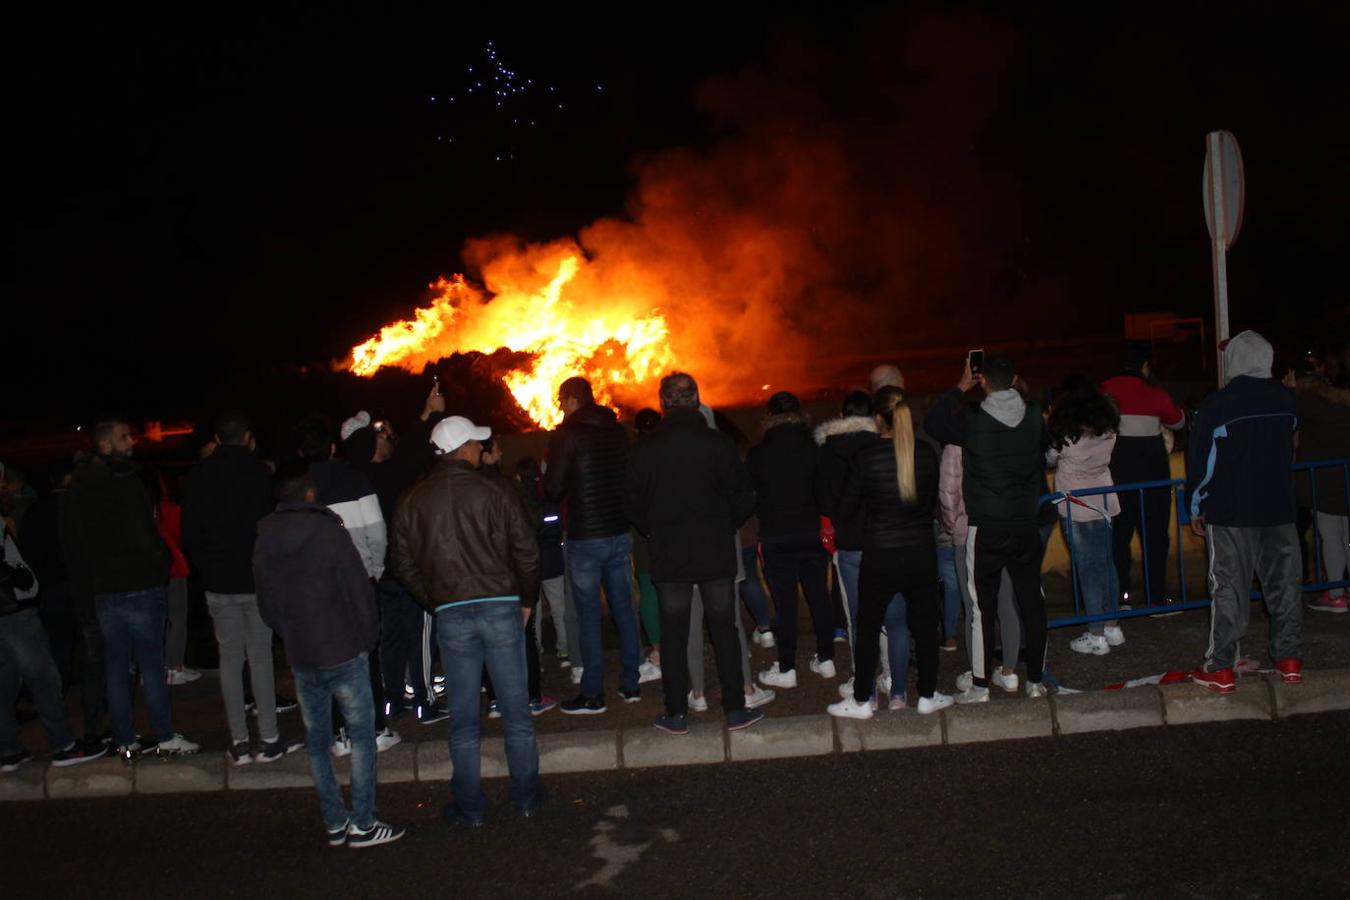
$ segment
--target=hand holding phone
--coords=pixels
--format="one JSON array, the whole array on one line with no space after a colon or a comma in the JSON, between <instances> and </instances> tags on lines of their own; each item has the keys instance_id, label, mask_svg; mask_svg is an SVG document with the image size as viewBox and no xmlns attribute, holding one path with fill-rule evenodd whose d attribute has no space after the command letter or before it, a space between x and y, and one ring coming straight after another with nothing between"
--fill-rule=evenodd
<instances>
[{"instance_id":1,"label":"hand holding phone","mask_svg":"<svg viewBox=\"0 0 1350 900\"><path fill-rule=\"evenodd\" d=\"M970 350L968 357L968 363L970 371L972 375L982 375L985 358L985 351L981 349Z\"/></svg>"}]
</instances>

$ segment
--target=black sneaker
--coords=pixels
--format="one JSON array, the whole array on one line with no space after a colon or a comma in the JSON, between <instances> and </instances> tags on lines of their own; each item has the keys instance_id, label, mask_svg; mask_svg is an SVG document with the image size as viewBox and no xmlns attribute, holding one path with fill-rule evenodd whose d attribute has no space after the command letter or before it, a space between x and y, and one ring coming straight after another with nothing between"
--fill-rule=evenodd
<instances>
[{"instance_id":1,"label":"black sneaker","mask_svg":"<svg viewBox=\"0 0 1350 900\"><path fill-rule=\"evenodd\" d=\"M561 703L560 708L564 714L575 715L595 715L607 712L607 707L602 694L594 697L587 697L579 694L576 698Z\"/></svg>"},{"instance_id":2,"label":"black sneaker","mask_svg":"<svg viewBox=\"0 0 1350 900\"><path fill-rule=\"evenodd\" d=\"M297 740L287 740L279 737L275 740L263 742L260 749L255 758L257 762L264 763L274 761L284 756L297 751L302 747L303 743Z\"/></svg>"},{"instance_id":3,"label":"black sneaker","mask_svg":"<svg viewBox=\"0 0 1350 900\"><path fill-rule=\"evenodd\" d=\"M654 720L653 726L657 729L672 735L684 735L688 734L687 716L682 716L661 715Z\"/></svg>"},{"instance_id":4,"label":"black sneaker","mask_svg":"<svg viewBox=\"0 0 1350 900\"><path fill-rule=\"evenodd\" d=\"M475 828L481 828L484 824L484 818L480 816L473 816L460 809L452 799L444 805L442 811L442 818L448 825Z\"/></svg>"},{"instance_id":5,"label":"black sneaker","mask_svg":"<svg viewBox=\"0 0 1350 900\"><path fill-rule=\"evenodd\" d=\"M376 820L368 830L358 830L354 825L347 830L347 845L352 848L364 848L395 841L404 836L406 830Z\"/></svg>"},{"instance_id":6,"label":"black sneaker","mask_svg":"<svg viewBox=\"0 0 1350 900\"><path fill-rule=\"evenodd\" d=\"M420 725L428 725L443 721L449 718L448 710L445 706L438 704L433 704L428 706L422 706L420 705L416 707L416 717Z\"/></svg>"},{"instance_id":7,"label":"black sneaker","mask_svg":"<svg viewBox=\"0 0 1350 900\"><path fill-rule=\"evenodd\" d=\"M550 793L544 785L538 784L535 789L534 796L528 805L517 810L521 818L531 818L539 814L542 807L547 803L550 798Z\"/></svg>"},{"instance_id":8,"label":"black sneaker","mask_svg":"<svg viewBox=\"0 0 1350 900\"><path fill-rule=\"evenodd\" d=\"M76 765L91 761L107 755L109 749L107 744L97 743L92 747L80 742L72 742L70 746L53 754L51 758L51 766L56 767L64 767Z\"/></svg>"},{"instance_id":9,"label":"black sneaker","mask_svg":"<svg viewBox=\"0 0 1350 900\"><path fill-rule=\"evenodd\" d=\"M0 757L0 772L12 772L16 770L25 763L32 759L32 754L26 750L20 750L18 753Z\"/></svg>"},{"instance_id":10,"label":"black sneaker","mask_svg":"<svg viewBox=\"0 0 1350 900\"><path fill-rule=\"evenodd\" d=\"M327 839L329 847L337 847L346 844L350 823L349 821L334 829L327 829Z\"/></svg>"},{"instance_id":11,"label":"black sneaker","mask_svg":"<svg viewBox=\"0 0 1350 900\"><path fill-rule=\"evenodd\" d=\"M620 693L622 698L625 703L637 703L640 699L640 688L635 688L631 690L621 690Z\"/></svg>"},{"instance_id":12,"label":"black sneaker","mask_svg":"<svg viewBox=\"0 0 1350 900\"><path fill-rule=\"evenodd\" d=\"M764 718L764 713L757 709L743 709L735 711L727 715L727 731L735 731L745 729L755 724Z\"/></svg>"}]
</instances>

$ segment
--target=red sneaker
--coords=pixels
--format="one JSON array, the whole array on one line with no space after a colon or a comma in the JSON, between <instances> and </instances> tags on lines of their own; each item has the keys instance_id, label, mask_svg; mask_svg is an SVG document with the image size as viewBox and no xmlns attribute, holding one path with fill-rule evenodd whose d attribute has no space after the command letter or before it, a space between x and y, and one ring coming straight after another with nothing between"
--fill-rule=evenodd
<instances>
[{"instance_id":1,"label":"red sneaker","mask_svg":"<svg viewBox=\"0 0 1350 900\"><path fill-rule=\"evenodd\" d=\"M1275 669L1280 673L1281 681L1285 684L1301 684L1303 680L1301 672L1301 661L1297 658L1290 657L1275 661Z\"/></svg>"},{"instance_id":2,"label":"red sneaker","mask_svg":"<svg viewBox=\"0 0 1350 900\"><path fill-rule=\"evenodd\" d=\"M1332 597L1329 591L1319 595L1307 604L1312 610L1343 614L1350 610L1350 605L1345 596Z\"/></svg>"},{"instance_id":3,"label":"red sneaker","mask_svg":"<svg viewBox=\"0 0 1350 900\"><path fill-rule=\"evenodd\" d=\"M1220 694L1227 694L1235 692L1236 688L1233 670L1229 668L1223 668L1213 672L1209 672L1199 668L1191 673L1191 679L1194 683L1208 688Z\"/></svg>"}]
</instances>

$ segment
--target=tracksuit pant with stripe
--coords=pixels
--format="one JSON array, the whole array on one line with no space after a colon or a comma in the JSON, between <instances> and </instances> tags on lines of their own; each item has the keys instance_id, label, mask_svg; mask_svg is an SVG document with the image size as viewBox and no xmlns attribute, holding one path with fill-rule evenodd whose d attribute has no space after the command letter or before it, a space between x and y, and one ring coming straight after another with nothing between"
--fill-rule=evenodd
<instances>
[{"instance_id":1,"label":"tracksuit pant with stripe","mask_svg":"<svg viewBox=\"0 0 1350 900\"><path fill-rule=\"evenodd\" d=\"M1248 629L1251 604L1250 593L1253 574L1258 579L1270 617L1270 655L1273 660L1301 657L1301 563L1296 527L1292 524L1270 527L1235 527L1211 525L1206 527L1209 562L1208 581L1212 599L1210 640L1205 659L1206 672L1233 667L1240 652L1239 643Z\"/></svg>"},{"instance_id":2,"label":"tracksuit pant with stripe","mask_svg":"<svg viewBox=\"0 0 1350 900\"><path fill-rule=\"evenodd\" d=\"M1028 682L1038 683L1042 680L1047 634L1047 622L1040 575L1042 556L1040 530L1033 522L1025 525L971 525L968 532L966 561L972 597L972 632L976 645L971 648L972 669L975 686L988 687L988 674L992 671L996 613L1000 583L1005 569L1011 581L1013 598L1025 631Z\"/></svg>"}]
</instances>

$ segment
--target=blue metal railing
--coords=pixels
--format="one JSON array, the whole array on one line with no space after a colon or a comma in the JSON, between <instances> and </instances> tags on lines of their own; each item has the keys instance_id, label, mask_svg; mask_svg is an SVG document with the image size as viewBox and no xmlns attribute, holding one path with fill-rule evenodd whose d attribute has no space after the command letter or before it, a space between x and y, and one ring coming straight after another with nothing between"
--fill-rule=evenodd
<instances>
[{"instance_id":1,"label":"blue metal railing","mask_svg":"<svg viewBox=\"0 0 1350 900\"><path fill-rule=\"evenodd\" d=\"M1062 528L1070 559L1069 577L1073 594L1074 615L1049 620L1048 627L1053 628L1176 612L1207 607L1211 601L1208 597L1191 599L1188 595L1183 542L1184 528L1191 520L1185 497L1184 479L1166 479L1050 493L1041 497L1041 502L1074 504L1073 498L1086 498L1134 491L1138 493L1140 538L1145 602L1141 608L1109 610L1099 614L1086 614L1083 609L1078 569L1073 544L1073 528ZM1167 604L1152 596L1148 552L1148 532L1147 509L1144 503L1145 491L1169 490L1176 512L1176 562L1178 574L1178 600ZM1323 568L1320 528L1315 514L1317 507L1317 478L1313 470L1340 467L1350 496L1350 458L1334 459L1296 463L1293 467L1296 473L1306 471L1310 490L1310 506L1313 511L1314 582L1302 584L1303 593L1321 592L1331 588L1350 586L1350 579L1338 577L1319 582ZM1113 559L1110 548L1112 533L1109 527L1103 531L1108 545L1107 556ZM1252 591L1253 601L1262 599L1261 592ZM1101 512L1085 502L1088 508ZM1065 521L1071 521L1072 510Z\"/></svg>"}]
</instances>

